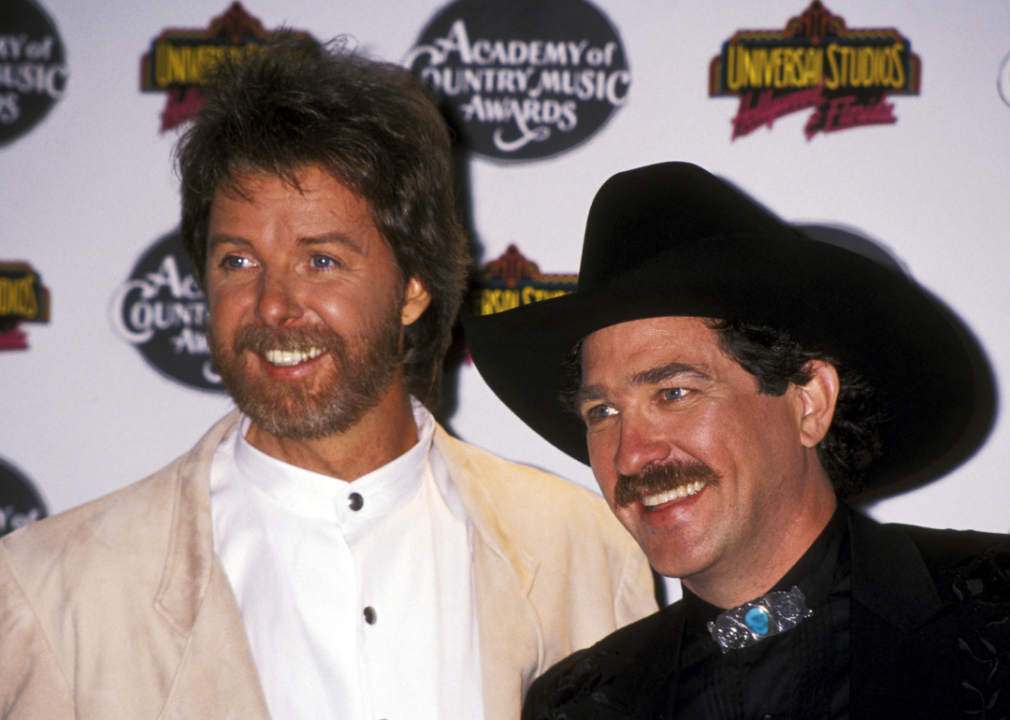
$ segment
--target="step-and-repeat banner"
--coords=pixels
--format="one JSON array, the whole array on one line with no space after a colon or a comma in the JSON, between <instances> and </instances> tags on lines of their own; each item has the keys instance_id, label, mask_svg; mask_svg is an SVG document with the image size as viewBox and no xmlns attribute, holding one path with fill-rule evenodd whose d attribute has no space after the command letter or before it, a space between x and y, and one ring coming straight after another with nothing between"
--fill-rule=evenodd
<instances>
[{"instance_id":1,"label":"step-and-repeat banner","mask_svg":"<svg viewBox=\"0 0 1010 720\"><path fill-rule=\"evenodd\" d=\"M64 0L0 0L0 534L104 494L154 471L187 449L231 406L206 350L207 307L178 241L179 198L171 151L196 107L206 70L224 53L244 52L284 27L324 40L338 37L367 55L402 64L424 79L436 94L461 146L459 169L465 225L477 254L467 306L475 312L494 312L570 292L575 287L585 216L596 189L614 172L659 161L688 160L728 179L787 220L873 241L947 304L978 339L1000 389L1010 384L1010 79L1010 3L994 0L929 3L892 0L719 0L702 4L654 0L376 0L367 4L317 0L246 0L218 5L192 0L120 6ZM874 517L935 526L1010 531L1010 423L998 415L983 449L949 475L913 491L864 503ZM447 360L445 423L457 436L506 457L539 466L595 490L590 471L528 431L488 390L460 347Z\"/></svg>"}]
</instances>

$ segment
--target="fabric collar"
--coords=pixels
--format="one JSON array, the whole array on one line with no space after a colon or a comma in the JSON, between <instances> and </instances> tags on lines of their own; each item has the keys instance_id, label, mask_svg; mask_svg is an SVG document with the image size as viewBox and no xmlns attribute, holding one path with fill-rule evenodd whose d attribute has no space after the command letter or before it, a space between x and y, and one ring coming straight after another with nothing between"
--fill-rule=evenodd
<instances>
[{"instance_id":1,"label":"fabric collar","mask_svg":"<svg viewBox=\"0 0 1010 720\"><path fill-rule=\"evenodd\" d=\"M341 482L330 476L304 469L279 460L253 447L245 438L252 421L246 415L241 417L235 453L237 468L253 487L291 512L306 517L336 522L347 532L356 532L406 503L419 489L426 467L435 427L434 418L422 404L411 397L412 407L419 440L411 449L391 462L351 482ZM351 495L368 498L356 512L351 506Z\"/></svg>"}]
</instances>

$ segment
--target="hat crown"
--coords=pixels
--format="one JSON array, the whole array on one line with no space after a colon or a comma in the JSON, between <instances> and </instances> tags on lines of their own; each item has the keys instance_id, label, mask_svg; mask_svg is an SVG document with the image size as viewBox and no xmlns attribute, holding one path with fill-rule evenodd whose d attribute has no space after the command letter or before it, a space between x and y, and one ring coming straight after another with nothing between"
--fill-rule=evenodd
<instances>
[{"instance_id":1,"label":"hat crown","mask_svg":"<svg viewBox=\"0 0 1010 720\"><path fill-rule=\"evenodd\" d=\"M648 262L660 254L697 241L742 234L769 233L797 235L778 219L740 191L693 164L680 162L668 162L616 174L605 183L595 197L588 216L578 282L579 291L598 288Z\"/></svg>"}]
</instances>

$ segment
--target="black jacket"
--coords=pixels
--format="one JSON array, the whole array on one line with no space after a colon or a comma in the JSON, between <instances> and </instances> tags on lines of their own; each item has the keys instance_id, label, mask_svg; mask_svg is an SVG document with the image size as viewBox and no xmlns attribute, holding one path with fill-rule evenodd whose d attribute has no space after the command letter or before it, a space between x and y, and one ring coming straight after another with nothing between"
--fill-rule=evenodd
<instances>
[{"instance_id":1,"label":"black jacket","mask_svg":"<svg viewBox=\"0 0 1010 720\"><path fill-rule=\"evenodd\" d=\"M1010 536L964 531L938 530L899 525L882 525L853 512L849 517L852 567L850 718L882 720L975 718L980 720L1010 717ZM677 603L614 633L587 650L579 651L555 666L533 684L524 707L523 720L599 720L676 718L676 712L666 715L664 699L676 688L684 614L682 604Z\"/></svg>"}]
</instances>

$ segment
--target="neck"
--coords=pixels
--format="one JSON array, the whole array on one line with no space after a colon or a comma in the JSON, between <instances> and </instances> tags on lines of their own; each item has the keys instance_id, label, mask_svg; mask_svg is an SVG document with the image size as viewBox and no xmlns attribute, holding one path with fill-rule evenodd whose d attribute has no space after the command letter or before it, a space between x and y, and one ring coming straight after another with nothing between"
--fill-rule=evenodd
<instances>
[{"instance_id":1,"label":"neck","mask_svg":"<svg viewBox=\"0 0 1010 720\"><path fill-rule=\"evenodd\" d=\"M394 382L378 404L364 415L354 426L339 434L320 438L302 439L279 437L266 432L253 423L246 436L247 441L261 451L281 461L315 472L350 482L387 464L408 451L417 441L417 430L408 393L400 382Z\"/></svg>"},{"instance_id":2,"label":"neck","mask_svg":"<svg viewBox=\"0 0 1010 720\"><path fill-rule=\"evenodd\" d=\"M824 482L814 486L814 490L796 513L768 526L767 531L753 552L744 556L740 562L728 567L721 567L718 572L701 574L681 580L693 593L711 604L724 609L733 608L755 599L772 589L799 560L820 535L831 519L837 506L837 500L830 482L824 477Z\"/></svg>"}]
</instances>

